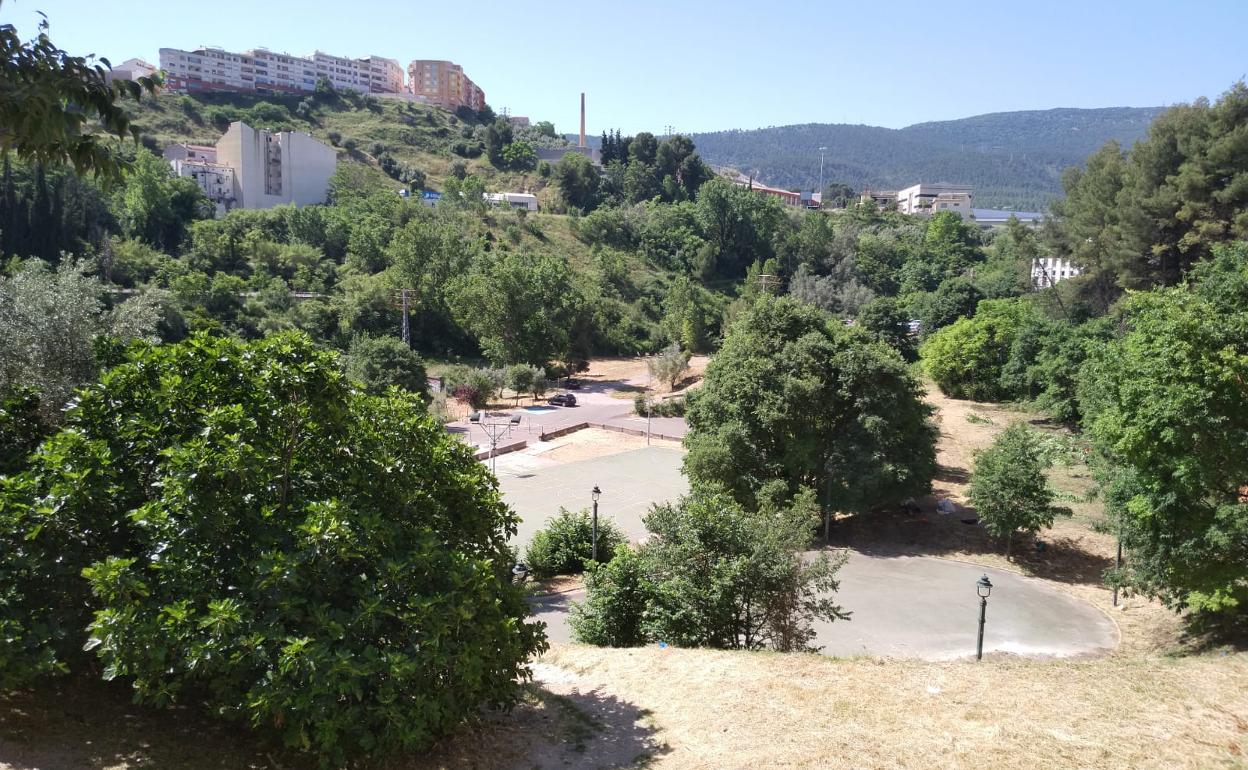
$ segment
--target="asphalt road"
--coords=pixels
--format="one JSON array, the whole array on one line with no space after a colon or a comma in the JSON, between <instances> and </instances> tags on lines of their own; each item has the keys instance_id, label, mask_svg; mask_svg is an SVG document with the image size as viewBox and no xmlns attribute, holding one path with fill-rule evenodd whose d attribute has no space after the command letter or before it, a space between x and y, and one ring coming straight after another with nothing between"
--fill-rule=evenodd
<instances>
[{"instance_id":1,"label":"asphalt road","mask_svg":"<svg viewBox=\"0 0 1248 770\"><path fill-rule=\"evenodd\" d=\"M1038 580L1009 572L932 557L879 557L853 553L838 573L841 583L835 602L853 613L849 621L816 624L816 644L826 656L847 657L861 655L932 660L949 660L974 656L979 608L975 582L986 573L994 586L988 602L984 645L985 655L995 652L1034 657L1064 657L1107 653L1119 644L1116 625L1098 609ZM572 602L585 599L582 590L532 599L533 617L546 623L549 639L559 642L572 641L566 617Z\"/></svg>"}]
</instances>

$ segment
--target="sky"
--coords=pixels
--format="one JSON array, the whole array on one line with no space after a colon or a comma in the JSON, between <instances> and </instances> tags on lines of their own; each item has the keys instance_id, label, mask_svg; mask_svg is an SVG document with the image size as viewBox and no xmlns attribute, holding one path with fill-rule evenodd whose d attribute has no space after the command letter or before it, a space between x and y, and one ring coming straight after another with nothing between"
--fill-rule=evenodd
<instances>
[{"instance_id":1,"label":"sky","mask_svg":"<svg viewBox=\"0 0 1248 770\"><path fill-rule=\"evenodd\" d=\"M116 64L135 55L156 64L161 46L188 49L207 44L233 50L261 47L303 55L317 49L340 56L382 55L406 64L414 58L449 59L462 65L496 111L553 121L561 132L577 131L580 92L587 92L587 131L661 132L668 126L684 133L805 123L857 123L898 128L918 122L952 119L993 112L1061 107L1160 106L1217 96L1248 73L1248 0L1170 2L1105 0L931 4L826 1L801 3L726 0L595 2L412 1L400 3L375 0L286 2L151 0L0 0L0 23L14 23L24 38L35 35L40 10L50 18L52 42L71 53L104 55Z\"/></svg>"}]
</instances>

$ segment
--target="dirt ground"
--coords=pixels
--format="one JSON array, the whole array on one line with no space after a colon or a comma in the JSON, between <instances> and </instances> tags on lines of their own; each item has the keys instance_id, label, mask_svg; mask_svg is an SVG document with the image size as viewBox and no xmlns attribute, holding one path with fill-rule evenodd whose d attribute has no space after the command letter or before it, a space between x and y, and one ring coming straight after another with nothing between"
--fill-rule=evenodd
<instances>
[{"instance_id":1,"label":"dirt ground","mask_svg":"<svg viewBox=\"0 0 1248 770\"><path fill-rule=\"evenodd\" d=\"M680 393L701 382L710 356L702 355L691 356L688 370L674 389L668 389L666 385L651 381L645 357L609 358L591 360L589 370L580 374L577 378L594 381L619 381L630 387L621 388L618 392L619 396L629 398L649 386L653 393Z\"/></svg>"},{"instance_id":2,"label":"dirt ground","mask_svg":"<svg viewBox=\"0 0 1248 770\"><path fill-rule=\"evenodd\" d=\"M622 453L647 446L647 439L643 436L636 436L615 431L593 428L586 428L566 435L551 442L556 446L541 453L542 458L550 462L561 464ZM680 443L652 437L649 445L684 449Z\"/></svg>"}]
</instances>

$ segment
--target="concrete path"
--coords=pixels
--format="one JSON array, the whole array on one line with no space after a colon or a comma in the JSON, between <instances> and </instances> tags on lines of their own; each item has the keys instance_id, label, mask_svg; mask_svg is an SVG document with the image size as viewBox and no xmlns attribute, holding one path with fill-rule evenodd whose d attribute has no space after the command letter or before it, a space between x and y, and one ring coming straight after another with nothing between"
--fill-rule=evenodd
<instances>
[{"instance_id":1,"label":"concrete path","mask_svg":"<svg viewBox=\"0 0 1248 770\"><path fill-rule=\"evenodd\" d=\"M996 652L1035 657L1062 657L1103 654L1118 646L1117 626L1098 609L1036 579L1005 571L931 557L877 557L854 553L838 574L841 584L835 602L853 613L850 620L816 624L816 642L824 654L839 657L862 655L947 661L974 655L980 605L974 583L986 573L994 585L988 604L984 646L985 654ZM566 618L572 603L585 600L583 591L531 598L534 618L545 622L550 640L560 642L572 641Z\"/></svg>"}]
</instances>

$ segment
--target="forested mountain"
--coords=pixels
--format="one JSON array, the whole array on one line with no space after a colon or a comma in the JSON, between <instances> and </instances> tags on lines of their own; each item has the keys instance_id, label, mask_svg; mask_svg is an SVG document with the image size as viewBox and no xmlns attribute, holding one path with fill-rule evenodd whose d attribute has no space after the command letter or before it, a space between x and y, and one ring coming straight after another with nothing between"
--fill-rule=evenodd
<instances>
[{"instance_id":1,"label":"forested mountain","mask_svg":"<svg viewBox=\"0 0 1248 770\"><path fill-rule=\"evenodd\" d=\"M922 181L972 184L977 206L1041 211L1061 193L1061 170L1080 163L1108 140L1115 139L1126 146L1143 137L1148 125L1162 108L1106 108L1102 109L1059 109L988 114L956 120L915 124L899 130L862 125L810 124L696 134L692 137L704 159L712 165L735 168L775 186L813 191L819 180L819 147L826 147L824 183L842 182L860 190L868 187L894 189Z\"/></svg>"}]
</instances>

